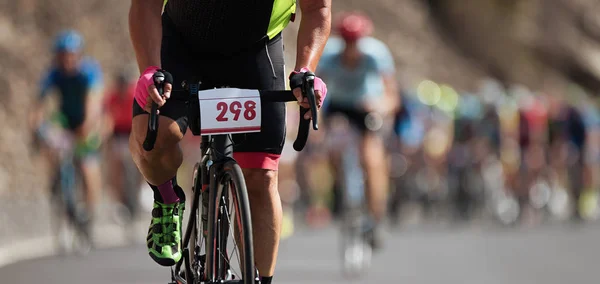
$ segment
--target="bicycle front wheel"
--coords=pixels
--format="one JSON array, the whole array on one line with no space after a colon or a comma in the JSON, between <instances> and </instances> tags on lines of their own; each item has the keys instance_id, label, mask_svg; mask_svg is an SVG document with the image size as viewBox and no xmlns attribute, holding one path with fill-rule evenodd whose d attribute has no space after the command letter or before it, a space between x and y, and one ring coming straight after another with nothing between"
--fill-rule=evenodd
<instances>
[{"instance_id":1,"label":"bicycle front wheel","mask_svg":"<svg viewBox=\"0 0 600 284\"><path fill-rule=\"evenodd\" d=\"M254 261L251 216L246 186L243 176L242 170L235 161L229 161L224 164L220 175L217 179L218 183L215 191L210 193L213 198L209 199L215 201L214 207L210 206L209 219L213 222L211 231L209 227L209 240L213 240L208 245L210 249L207 257L208 279L212 281L221 283L231 281L238 283L255 283L256 273Z\"/></svg>"}]
</instances>

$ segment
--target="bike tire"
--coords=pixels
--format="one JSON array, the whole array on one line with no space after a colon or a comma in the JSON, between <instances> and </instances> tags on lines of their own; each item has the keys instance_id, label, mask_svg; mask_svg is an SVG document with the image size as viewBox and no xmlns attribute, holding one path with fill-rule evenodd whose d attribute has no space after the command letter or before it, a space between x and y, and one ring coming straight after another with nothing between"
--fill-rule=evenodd
<instances>
[{"instance_id":1,"label":"bike tire","mask_svg":"<svg viewBox=\"0 0 600 284\"><path fill-rule=\"evenodd\" d=\"M82 205L85 196L81 189L83 188L82 174L78 169L72 157L67 157L60 162L53 187L51 201L53 204L56 230L55 232L59 246L59 250L63 253L68 254L74 253L80 255L86 255L92 248L92 242L89 224L90 213L87 210L87 205Z\"/></svg>"},{"instance_id":2,"label":"bike tire","mask_svg":"<svg viewBox=\"0 0 600 284\"><path fill-rule=\"evenodd\" d=\"M212 229L209 227L208 239L213 241L208 243L211 250L207 255L212 256L212 260L207 258L208 270L208 280L225 281L219 283L226 283L230 281L237 283L255 284L256 275L256 269L254 265L254 259L251 215L247 189L241 168L235 161L231 160L224 163L220 174L217 178L218 183L215 190L211 190L210 195L210 200L216 203L209 205L209 223L211 219L213 223ZM236 243L241 242L241 247L237 252L243 251L239 256L239 261L242 279L227 279L228 268L227 249L227 239L229 236L230 223L231 219L236 220L236 227L239 233L239 239L236 239ZM232 211L224 208L229 206L230 202L235 212L235 219L225 215ZM225 251L225 256L222 252Z\"/></svg>"},{"instance_id":3,"label":"bike tire","mask_svg":"<svg viewBox=\"0 0 600 284\"><path fill-rule=\"evenodd\" d=\"M60 172L57 170L52 181L50 197L51 221L52 234L54 238L54 244L57 250L62 254L67 254L69 250L68 246L65 242L65 237L67 234L68 223L70 220L67 214L67 208L63 198L63 193Z\"/></svg>"},{"instance_id":4,"label":"bike tire","mask_svg":"<svg viewBox=\"0 0 600 284\"><path fill-rule=\"evenodd\" d=\"M92 221L91 219L93 214L90 209L86 201L87 194L92 194L84 190L85 182L83 178L83 174L74 161L73 166L73 178L74 186L71 193L74 204L74 216L72 216L72 224L75 231L77 239L76 242L76 253L79 255L86 255L93 249L93 243L91 227Z\"/></svg>"},{"instance_id":5,"label":"bike tire","mask_svg":"<svg viewBox=\"0 0 600 284\"><path fill-rule=\"evenodd\" d=\"M192 190L194 198L192 201L192 211L190 212L189 223L186 231L186 235L189 234L188 247L188 258L183 260L183 261L187 262L185 266L185 275L188 283L195 283L194 280L200 280L202 275L200 270L204 268L202 263L199 262L199 256L202 249L205 245L202 229L204 220L202 218L202 212L205 207L202 198L206 199L202 191L201 169L200 164L196 164L194 168L193 177L193 185Z\"/></svg>"},{"instance_id":6,"label":"bike tire","mask_svg":"<svg viewBox=\"0 0 600 284\"><path fill-rule=\"evenodd\" d=\"M342 271L344 276L349 279L357 278L364 274L370 266L372 254L372 249L366 241L365 237L367 222L364 189L365 190L364 177L360 174L362 170L358 156L357 148L349 148L344 153L342 157L342 166L338 173L342 178L342 204L341 243Z\"/></svg>"}]
</instances>

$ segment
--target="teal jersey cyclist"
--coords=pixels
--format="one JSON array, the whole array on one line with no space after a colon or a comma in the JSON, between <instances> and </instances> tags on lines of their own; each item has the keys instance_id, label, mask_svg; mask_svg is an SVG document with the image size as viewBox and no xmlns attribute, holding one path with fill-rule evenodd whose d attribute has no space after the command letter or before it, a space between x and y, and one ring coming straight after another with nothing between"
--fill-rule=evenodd
<instances>
[{"instance_id":1,"label":"teal jersey cyclist","mask_svg":"<svg viewBox=\"0 0 600 284\"><path fill-rule=\"evenodd\" d=\"M154 192L154 208L147 240L149 254L159 265L170 266L180 260L182 255L180 239L185 198L183 191L177 184L176 173L182 162L182 153L178 145L187 127L185 102L168 99L173 86L180 86L183 80L201 80L205 87L229 86L235 88L269 90L285 89L288 78L296 78L298 73L315 70L330 32L330 14L331 0L173 0L132 0L129 16L130 33L141 74L135 92L130 149L139 169ZM285 138L285 103L269 103L262 106L261 117L262 125L260 133L234 135L234 157L243 169L248 189L253 224L254 242L255 262L262 277L262 283L272 283L281 227L281 203L277 189L277 169ZM294 72L285 74L282 31L294 19L297 7L302 11L297 40L297 54ZM148 115L152 100L158 104L160 113L160 129L155 148L149 152L143 151L142 144L146 134ZM152 75L157 69L167 73L173 79L165 85L165 94L161 98L152 83ZM314 82L319 108L326 94L326 86L318 77ZM295 88L294 93L302 106L308 107L299 88Z\"/></svg>"},{"instance_id":2,"label":"teal jersey cyclist","mask_svg":"<svg viewBox=\"0 0 600 284\"><path fill-rule=\"evenodd\" d=\"M371 20L365 15L353 12L341 14L335 28L340 37L329 41L318 67L317 71L328 83L330 90L324 113L325 123L328 124L329 118L338 115L345 117L361 133L360 150L365 179L365 187L369 210L375 226L370 241L373 248L380 248L382 240L381 225L385 215L387 183L387 170L384 162L385 158L384 143L379 131L382 125L382 119L392 115L396 108L398 97L395 86L395 71L394 60L387 46L382 42L369 36L373 28ZM340 163L335 153L337 149L333 149L332 162L336 169Z\"/></svg>"},{"instance_id":3,"label":"teal jersey cyclist","mask_svg":"<svg viewBox=\"0 0 600 284\"><path fill-rule=\"evenodd\" d=\"M395 72L394 59L388 47L381 41L373 37L366 36L357 41L358 49L362 55L359 59L356 68L346 68L342 54L346 46L343 38L339 37L331 37L327 44L317 70L323 77L327 76L328 80L329 98L326 105L331 105L350 108L361 108L363 104L380 99L386 94L385 83L381 78L387 75L394 76Z\"/></svg>"}]
</instances>

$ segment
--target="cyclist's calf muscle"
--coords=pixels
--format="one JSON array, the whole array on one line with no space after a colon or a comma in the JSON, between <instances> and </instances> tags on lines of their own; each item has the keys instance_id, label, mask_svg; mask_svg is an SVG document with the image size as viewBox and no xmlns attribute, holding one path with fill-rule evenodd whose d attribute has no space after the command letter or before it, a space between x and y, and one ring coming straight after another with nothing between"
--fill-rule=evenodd
<instances>
[{"instance_id":1,"label":"cyclist's calf muscle","mask_svg":"<svg viewBox=\"0 0 600 284\"><path fill-rule=\"evenodd\" d=\"M377 221L381 221L385 217L388 183L387 171L384 145L381 137L373 133L365 132L361 138L360 145L360 153L361 165L365 174L365 191L368 203L369 211ZM339 169L341 166L341 157L342 153L334 150L330 155L330 160L334 168Z\"/></svg>"},{"instance_id":2,"label":"cyclist's calf muscle","mask_svg":"<svg viewBox=\"0 0 600 284\"><path fill-rule=\"evenodd\" d=\"M375 134L367 133L362 137L361 146L361 160L366 176L366 181L367 197L369 204L369 208L374 217L377 221L381 221L385 217L388 185L387 184L388 179L384 147L383 141L381 137Z\"/></svg>"},{"instance_id":3,"label":"cyclist's calf muscle","mask_svg":"<svg viewBox=\"0 0 600 284\"><path fill-rule=\"evenodd\" d=\"M179 125L173 120L165 116L159 116L159 128L155 148L151 151L145 151L142 146L146 136L149 115L138 115L132 118L132 130L129 145L133 158L140 171L149 183L155 185L159 185L164 183L174 177L183 160L183 154L178 144L183 138Z\"/></svg>"},{"instance_id":4,"label":"cyclist's calf muscle","mask_svg":"<svg viewBox=\"0 0 600 284\"><path fill-rule=\"evenodd\" d=\"M253 231L254 255L257 268L262 276L273 276L278 252L281 229L282 209L277 185L278 183L278 172L273 170L261 169L243 169L244 176L247 186L251 212Z\"/></svg>"},{"instance_id":5,"label":"cyclist's calf muscle","mask_svg":"<svg viewBox=\"0 0 600 284\"><path fill-rule=\"evenodd\" d=\"M86 203L90 212L93 212L96 204L99 198L100 190L101 186L100 173L100 166L97 160L92 159L88 161L82 161L79 165L83 179L84 185L84 189L86 192Z\"/></svg>"}]
</instances>

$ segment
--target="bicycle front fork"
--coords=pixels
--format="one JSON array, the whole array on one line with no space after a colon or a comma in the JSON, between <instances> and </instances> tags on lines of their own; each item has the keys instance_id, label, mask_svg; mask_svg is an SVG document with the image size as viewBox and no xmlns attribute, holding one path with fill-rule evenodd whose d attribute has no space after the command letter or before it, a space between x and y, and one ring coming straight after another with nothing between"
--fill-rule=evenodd
<instances>
[{"instance_id":1,"label":"bicycle front fork","mask_svg":"<svg viewBox=\"0 0 600 284\"><path fill-rule=\"evenodd\" d=\"M208 229L207 225L208 221L208 208L209 204L208 183L208 171L209 167L212 163L212 161L205 159L199 163L196 163L193 174L193 178L194 190L201 190L200 195L202 204L200 217L202 222L202 234L206 240Z\"/></svg>"}]
</instances>

